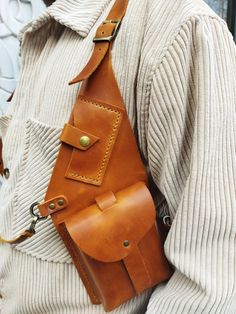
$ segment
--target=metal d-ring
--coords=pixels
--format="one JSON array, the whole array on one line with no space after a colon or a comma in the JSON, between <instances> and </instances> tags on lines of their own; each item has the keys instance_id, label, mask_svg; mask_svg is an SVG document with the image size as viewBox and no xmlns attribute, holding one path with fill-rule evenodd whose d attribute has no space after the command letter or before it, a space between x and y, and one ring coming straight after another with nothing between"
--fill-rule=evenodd
<instances>
[{"instance_id":1,"label":"metal d-ring","mask_svg":"<svg viewBox=\"0 0 236 314\"><path fill-rule=\"evenodd\" d=\"M43 220L48 218L46 217L42 217L38 214L35 213L35 208L41 203L37 202L34 202L30 207L29 212L30 210L30 214L33 218L33 219L30 226L28 230L29 231L33 233L35 233L35 227L38 221Z\"/></svg>"},{"instance_id":2,"label":"metal d-ring","mask_svg":"<svg viewBox=\"0 0 236 314\"><path fill-rule=\"evenodd\" d=\"M171 220L169 215L165 215L162 219L164 224L168 226L169 227L171 227Z\"/></svg>"},{"instance_id":3,"label":"metal d-ring","mask_svg":"<svg viewBox=\"0 0 236 314\"><path fill-rule=\"evenodd\" d=\"M30 207L29 212L30 210L30 214L33 218L37 218L38 221L46 219L48 217L41 217L38 213L37 215L34 211L36 207L41 203L38 202L34 202Z\"/></svg>"}]
</instances>

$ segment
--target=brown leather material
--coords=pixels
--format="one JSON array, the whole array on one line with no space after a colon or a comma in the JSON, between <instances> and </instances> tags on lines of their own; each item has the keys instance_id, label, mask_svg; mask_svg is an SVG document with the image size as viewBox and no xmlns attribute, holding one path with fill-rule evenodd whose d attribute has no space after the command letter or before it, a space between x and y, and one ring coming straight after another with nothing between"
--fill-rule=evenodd
<instances>
[{"instance_id":1,"label":"brown leather material","mask_svg":"<svg viewBox=\"0 0 236 314\"><path fill-rule=\"evenodd\" d=\"M80 82L89 78L96 70L101 63L107 53L107 52L109 48L109 43L107 42L101 42L98 44L96 44L91 58L90 59L88 63L79 75L69 82L69 86L70 85Z\"/></svg>"},{"instance_id":2,"label":"brown leather material","mask_svg":"<svg viewBox=\"0 0 236 314\"><path fill-rule=\"evenodd\" d=\"M94 259L105 262L113 262L124 259L133 251L144 236L151 228L155 224L156 213L152 198L145 184L140 182L120 191L116 195L116 202L102 211L100 209L96 203L93 205L69 217L65 222L68 231L71 237L82 251ZM127 247L124 241L128 241Z\"/></svg>"},{"instance_id":3,"label":"brown leather material","mask_svg":"<svg viewBox=\"0 0 236 314\"><path fill-rule=\"evenodd\" d=\"M112 36L117 26L116 27L116 23L102 23L104 24L100 25L96 33L95 38L97 39L101 39L106 38Z\"/></svg>"},{"instance_id":4,"label":"brown leather material","mask_svg":"<svg viewBox=\"0 0 236 314\"><path fill-rule=\"evenodd\" d=\"M21 233L18 237L15 238L10 240L2 238L1 236L0 238L0 243L15 244L19 244L29 238L33 236L35 233L34 231L26 230L25 231Z\"/></svg>"},{"instance_id":5,"label":"brown leather material","mask_svg":"<svg viewBox=\"0 0 236 314\"><path fill-rule=\"evenodd\" d=\"M152 284L150 276L148 270L146 266L145 261L139 248L137 244L133 249L131 253L124 258L124 264L126 268L134 287L137 293L138 294L142 292L147 288L145 287L151 287Z\"/></svg>"},{"instance_id":6,"label":"brown leather material","mask_svg":"<svg viewBox=\"0 0 236 314\"><path fill-rule=\"evenodd\" d=\"M68 206L68 200L66 196L62 195L59 195L55 197L50 199L38 205L37 206L40 212L41 216L42 217L46 217L52 214L61 210L62 210Z\"/></svg>"},{"instance_id":7,"label":"brown leather material","mask_svg":"<svg viewBox=\"0 0 236 314\"><path fill-rule=\"evenodd\" d=\"M88 63L78 76L77 76L68 84L74 84L87 79L94 73L99 66L106 55L109 48L110 47L109 42L104 41L102 42L96 42L93 53ZM126 12L127 7L128 3L128 0L116 0L112 9L107 17L106 21L115 21L122 20ZM99 38L108 37L112 35L116 27L116 23L103 23L98 29L96 33L95 38Z\"/></svg>"},{"instance_id":8,"label":"brown leather material","mask_svg":"<svg viewBox=\"0 0 236 314\"><path fill-rule=\"evenodd\" d=\"M118 135L120 126L122 121L123 113L121 109L114 106L112 106L81 97L79 97L78 104L74 111L74 125L80 127L85 133L89 132L93 134L96 134L99 139L98 143L85 152L74 148L66 173L66 177L72 179L96 185L102 185L103 180L110 157ZM98 128L99 123L102 127Z\"/></svg>"},{"instance_id":9,"label":"brown leather material","mask_svg":"<svg viewBox=\"0 0 236 314\"><path fill-rule=\"evenodd\" d=\"M81 130L80 129L69 124L66 124L64 127L61 135L60 138L61 141L78 149L83 150L87 150L91 147L97 142L99 141L99 138L92 134ZM81 137L84 137L82 136L87 136L90 140L90 144L89 144L86 146L82 146L80 142Z\"/></svg>"},{"instance_id":10,"label":"brown leather material","mask_svg":"<svg viewBox=\"0 0 236 314\"><path fill-rule=\"evenodd\" d=\"M112 191L108 191L100 196L96 197L95 200L98 207L101 211L105 210L109 207L110 207L115 204L116 204L117 200L116 197Z\"/></svg>"},{"instance_id":11,"label":"brown leather material","mask_svg":"<svg viewBox=\"0 0 236 314\"><path fill-rule=\"evenodd\" d=\"M75 246L73 241L68 232L64 224L63 223L58 226L58 231L62 238L71 256L83 282L86 288L92 303L95 304L101 304L101 299L99 293L96 288L96 285L94 281L92 276L88 270L83 260L83 255L82 253L77 246Z\"/></svg>"},{"instance_id":12,"label":"brown leather material","mask_svg":"<svg viewBox=\"0 0 236 314\"><path fill-rule=\"evenodd\" d=\"M127 8L128 4L128 0L116 0L113 6L106 19L107 20L118 20L122 19L125 15Z\"/></svg>"},{"instance_id":13,"label":"brown leather material","mask_svg":"<svg viewBox=\"0 0 236 314\"><path fill-rule=\"evenodd\" d=\"M94 53L85 68L72 83L85 79L83 83L66 128L61 136L62 142L45 198L45 204L39 206L39 210L42 216L51 215L52 220L67 248L86 288L91 300L95 304L102 303L106 311L110 311L144 290L168 279L171 275L172 271L164 254L163 245L155 220L156 216L154 204L148 189L148 179L120 92L113 72L111 58L111 42L95 42ZM108 21L99 28L97 36L107 35L114 32L114 22L108 20L121 20L125 13L128 0L117 0L107 18ZM78 147L78 138L81 134L92 135L98 139L89 149L85 150ZM61 195L65 196L68 204L62 209L49 209L50 201ZM105 34L99 33L102 29L106 30Z\"/></svg>"}]
</instances>

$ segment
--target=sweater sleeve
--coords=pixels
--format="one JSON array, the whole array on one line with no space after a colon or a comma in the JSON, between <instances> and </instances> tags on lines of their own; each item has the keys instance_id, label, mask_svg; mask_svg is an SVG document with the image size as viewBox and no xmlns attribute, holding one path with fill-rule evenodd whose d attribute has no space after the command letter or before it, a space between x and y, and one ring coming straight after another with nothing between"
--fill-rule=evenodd
<instances>
[{"instance_id":1,"label":"sweater sleeve","mask_svg":"<svg viewBox=\"0 0 236 314\"><path fill-rule=\"evenodd\" d=\"M165 243L166 256L175 268L174 274L166 285L160 285L154 290L147 309L147 314L160 313L170 314L197 313L236 313L236 87L236 51L232 36L222 20L205 16L200 16L185 23L166 52L164 57L156 68L153 78L150 98L149 121L147 140L149 166L154 181L166 198L173 223Z\"/></svg>"}]
</instances>

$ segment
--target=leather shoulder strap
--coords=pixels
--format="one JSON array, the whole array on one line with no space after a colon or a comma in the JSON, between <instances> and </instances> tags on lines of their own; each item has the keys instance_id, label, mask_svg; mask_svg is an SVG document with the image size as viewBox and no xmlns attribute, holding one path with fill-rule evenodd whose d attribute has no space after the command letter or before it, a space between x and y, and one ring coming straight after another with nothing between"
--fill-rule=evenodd
<instances>
[{"instance_id":1,"label":"leather shoulder strap","mask_svg":"<svg viewBox=\"0 0 236 314\"><path fill-rule=\"evenodd\" d=\"M56 226L64 221L64 213L74 212L72 201L77 196L76 190L81 190L76 207L76 212L94 202L95 197L109 190L116 192L139 181L143 181L148 184L147 176L126 110L112 67L112 44L118 32L127 8L128 0L117 0L111 10L107 18L98 29L94 41L94 50L90 59L82 71L70 84L76 83L83 80L80 91L69 120L64 129L61 136L62 144L49 184L44 203L38 206L43 218L50 214ZM52 202L59 195L65 195L68 200L68 208L61 208L57 206L51 211L48 207L48 201ZM81 147L83 139L88 141L86 148Z\"/></svg>"},{"instance_id":2,"label":"leather shoulder strap","mask_svg":"<svg viewBox=\"0 0 236 314\"><path fill-rule=\"evenodd\" d=\"M95 71L101 63L108 51L119 30L122 20L125 15L128 3L128 0L117 0L111 10L105 21L101 24L97 30L96 35L93 41L95 44L93 53L89 61L85 67L80 74L73 79L69 84L73 84L88 79Z\"/></svg>"}]
</instances>

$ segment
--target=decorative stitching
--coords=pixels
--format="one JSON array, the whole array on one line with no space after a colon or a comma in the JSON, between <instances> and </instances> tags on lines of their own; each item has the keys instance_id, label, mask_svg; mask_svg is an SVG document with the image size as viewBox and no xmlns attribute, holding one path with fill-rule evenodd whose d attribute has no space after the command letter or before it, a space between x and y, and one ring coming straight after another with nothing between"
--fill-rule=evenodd
<instances>
[{"instance_id":1,"label":"decorative stitching","mask_svg":"<svg viewBox=\"0 0 236 314\"><path fill-rule=\"evenodd\" d=\"M85 176L80 175L76 173L72 172L69 173L69 176L87 180L91 182L99 182L101 177L102 176L105 165L110 152L110 149L113 143L114 143L115 135L118 125L120 121L121 116L121 112L120 112L117 110L111 108L107 108L106 106L90 101L86 100L87 99L82 99L82 101L92 104L107 111L115 112L117 115L117 117L115 122L113 125L112 131L107 145L102 163L100 168L97 174L96 178L93 178Z\"/></svg>"}]
</instances>

